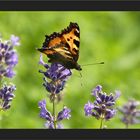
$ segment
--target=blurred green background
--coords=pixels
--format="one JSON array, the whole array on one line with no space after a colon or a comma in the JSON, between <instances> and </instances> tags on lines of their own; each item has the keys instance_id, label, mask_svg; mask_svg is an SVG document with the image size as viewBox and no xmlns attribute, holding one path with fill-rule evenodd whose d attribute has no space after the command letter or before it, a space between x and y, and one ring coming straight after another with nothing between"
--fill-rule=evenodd
<instances>
[{"instance_id":1,"label":"blurred green background","mask_svg":"<svg viewBox=\"0 0 140 140\"><path fill-rule=\"evenodd\" d=\"M105 65L96 65L84 67L82 69L82 78L80 78L79 72L73 69L73 74L67 82L66 86L63 92L63 99L57 106L57 111L60 111L64 105L70 108L72 117L68 120L63 121L64 128L99 128L101 122L91 117L85 117L84 112L84 104L88 101L94 101L91 95L91 91L96 85L101 84L103 87L103 91L109 93L119 89L122 92L121 97L117 100L116 107L121 106L126 103L128 99L132 98L140 100L140 12L0 12L0 32L4 39L9 39L10 35L13 34L20 37L21 41L21 46L17 47L17 50L19 58L19 64L15 67L16 75L12 80L8 80L16 85L17 89L15 93L16 97L13 101L11 108L7 112L3 113L3 118L0 123L1 128L44 128L45 121L39 117L39 113L38 102L46 97L48 110L52 111L52 105L49 101L46 95L47 93L42 85L43 81L43 75L37 72L40 69L44 69L42 66L38 65L40 54L35 48L41 48L43 42L46 34L50 34L54 32L58 32L65 28L69 25L69 22L77 22L80 27L80 56L78 61L79 65L104 61ZM106 123L108 128L125 128L124 124L120 120L120 115L118 112L115 117ZM129 127L132 128L140 128L139 124ZM47 58L45 55L44 59L47 63Z\"/></svg>"}]
</instances>

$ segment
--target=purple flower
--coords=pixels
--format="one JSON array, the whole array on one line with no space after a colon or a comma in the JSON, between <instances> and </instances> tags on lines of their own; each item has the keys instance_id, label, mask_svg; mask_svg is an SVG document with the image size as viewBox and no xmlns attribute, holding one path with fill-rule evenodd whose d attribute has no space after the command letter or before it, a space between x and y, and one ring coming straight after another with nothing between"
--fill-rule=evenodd
<instances>
[{"instance_id":1,"label":"purple flower","mask_svg":"<svg viewBox=\"0 0 140 140\"><path fill-rule=\"evenodd\" d=\"M101 119L100 118L107 120L111 119L116 113L116 110L114 108L115 103L117 98L120 96L120 92L119 91L115 91L116 94L114 96L112 93L109 95L108 95L104 92L102 90L102 86L100 85L96 86L92 91L92 94L96 99L93 104L89 102L87 104L86 103L84 108L85 112L85 115L88 116L93 116L97 119Z\"/></svg>"},{"instance_id":2,"label":"purple flower","mask_svg":"<svg viewBox=\"0 0 140 140\"><path fill-rule=\"evenodd\" d=\"M45 124L45 128L52 129L56 129L54 127L54 123L52 122L46 122ZM57 124L56 128L58 129L62 129L63 128L62 124L58 123Z\"/></svg>"},{"instance_id":3,"label":"purple flower","mask_svg":"<svg viewBox=\"0 0 140 140\"><path fill-rule=\"evenodd\" d=\"M135 100L131 100L133 99L129 100L123 107L118 108L119 110L122 114L123 115L121 119L124 124L128 127L128 125L135 124L139 124L140 122L140 109L138 109L138 107L140 104L140 102L139 102Z\"/></svg>"},{"instance_id":4,"label":"purple flower","mask_svg":"<svg viewBox=\"0 0 140 140\"><path fill-rule=\"evenodd\" d=\"M64 106L63 110L59 112L57 117L57 121L60 121L64 119L68 119L72 116L70 114L71 110L69 109L65 106Z\"/></svg>"},{"instance_id":5,"label":"purple flower","mask_svg":"<svg viewBox=\"0 0 140 140\"><path fill-rule=\"evenodd\" d=\"M10 108L11 106L11 102L15 96L13 93L16 89L17 88L13 85L8 86L4 85L0 90L0 109L2 110L6 110Z\"/></svg>"},{"instance_id":6,"label":"purple flower","mask_svg":"<svg viewBox=\"0 0 140 140\"><path fill-rule=\"evenodd\" d=\"M56 118L54 118L50 112L46 109L46 102L47 101L43 100L41 101L40 101L38 105L39 105L40 111L40 117L46 120L45 127L49 128L50 129L54 129L54 123L55 121L57 125L57 129L58 127L59 129L63 127L62 126L60 122L61 121L65 119L69 119L71 117L70 113L70 109L68 109L65 105L63 109L63 110L59 112Z\"/></svg>"},{"instance_id":7,"label":"purple flower","mask_svg":"<svg viewBox=\"0 0 140 140\"><path fill-rule=\"evenodd\" d=\"M12 48L15 48L13 47L19 45L19 38L14 36L15 35L12 35L10 40L3 42L5 41L0 41L0 77L4 76L10 78L11 78L16 74L13 71L13 69L18 62L18 57L16 51Z\"/></svg>"},{"instance_id":8,"label":"purple flower","mask_svg":"<svg viewBox=\"0 0 140 140\"><path fill-rule=\"evenodd\" d=\"M11 39L11 45L14 46L19 46L20 45L19 40L20 40L19 37L15 36L16 35L11 35L10 41Z\"/></svg>"},{"instance_id":9,"label":"purple flower","mask_svg":"<svg viewBox=\"0 0 140 140\"><path fill-rule=\"evenodd\" d=\"M41 71L38 72L43 73L44 77L44 81L43 85L46 89L46 90L52 94L56 94L60 93L63 89L65 85L66 81L71 74L72 74L70 70L65 68L65 67L60 64L56 63L51 64L51 66L50 66L43 61L42 56L41 54L39 64L43 65L45 67L46 71L39 70Z\"/></svg>"},{"instance_id":10,"label":"purple flower","mask_svg":"<svg viewBox=\"0 0 140 140\"><path fill-rule=\"evenodd\" d=\"M105 113L104 117L105 115L105 120L108 120L112 118L112 116L113 118L116 113L116 110L114 109L106 109Z\"/></svg>"},{"instance_id":11,"label":"purple flower","mask_svg":"<svg viewBox=\"0 0 140 140\"><path fill-rule=\"evenodd\" d=\"M97 85L96 88L95 87L92 91L92 95L95 96L96 96L96 94L102 90L102 86L101 85Z\"/></svg>"},{"instance_id":12,"label":"purple flower","mask_svg":"<svg viewBox=\"0 0 140 140\"><path fill-rule=\"evenodd\" d=\"M40 117L45 119L51 122L53 119L52 115L51 114L46 108L46 102L47 101L44 100L40 101L38 105L39 105L40 111Z\"/></svg>"},{"instance_id":13,"label":"purple flower","mask_svg":"<svg viewBox=\"0 0 140 140\"><path fill-rule=\"evenodd\" d=\"M90 116L92 113L94 106L91 102L88 101L87 105L86 103L84 107L85 114L86 116Z\"/></svg>"}]
</instances>

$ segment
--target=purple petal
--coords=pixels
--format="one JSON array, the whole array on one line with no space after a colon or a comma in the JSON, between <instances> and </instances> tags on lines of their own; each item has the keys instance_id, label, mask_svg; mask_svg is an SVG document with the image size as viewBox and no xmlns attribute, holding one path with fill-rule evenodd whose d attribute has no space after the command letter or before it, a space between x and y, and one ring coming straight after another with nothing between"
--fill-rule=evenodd
<instances>
[{"instance_id":1,"label":"purple petal","mask_svg":"<svg viewBox=\"0 0 140 140\"><path fill-rule=\"evenodd\" d=\"M108 109L106 110L105 119L107 120L112 119L110 118L114 117L115 113L116 115L116 110L112 109Z\"/></svg>"},{"instance_id":2,"label":"purple petal","mask_svg":"<svg viewBox=\"0 0 140 140\"><path fill-rule=\"evenodd\" d=\"M94 103L93 105L92 103L88 101L87 105L86 103L84 107L85 114L86 116L90 116L92 113L94 107Z\"/></svg>"},{"instance_id":3,"label":"purple petal","mask_svg":"<svg viewBox=\"0 0 140 140\"><path fill-rule=\"evenodd\" d=\"M114 102L110 102L112 101L108 102L107 101L106 106L112 106L116 103Z\"/></svg>"},{"instance_id":4,"label":"purple petal","mask_svg":"<svg viewBox=\"0 0 140 140\"><path fill-rule=\"evenodd\" d=\"M46 122L45 125L46 128L50 129L54 129L54 123L52 122Z\"/></svg>"},{"instance_id":5,"label":"purple petal","mask_svg":"<svg viewBox=\"0 0 140 140\"><path fill-rule=\"evenodd\" d=\"M11 86L4 85L0 90L0 96L1 104L0 105L1 109L5 110L10 108L11 104L11 102L15 96L13 93L16 89L14 85L9 85Z\"/></svg>"},{"instance_id":6,"label":"purple petal","mask_svg":"<svg viewBox=\"0 0 140 140\"><path fill-rule=\"evenodd\" d=\"M57 117L57 121L60 121L64 119L68 119L72 116L70 114L71 110L69 109L65 106L64 106L63 110L59 112Z\"/></svg>"},{"instance_id":7,"label":"purple petal","mask_svg":"<svg viewBox=\"0 0 140 140\"><path fill-rule=\"evenodd\" d=\"M106 97L106 93L103 93L100 98L101 98L101 99L103 103Z\"/></svg>"},{"instance_id":8,"label":"purple petal","mask_svg":"<svg viewBox=\"0 0 140 140\"><path fill-rule=\"evenodd\" d=\"M47 64L43 61L43 57L41 53L40 56L39 64L44 66L45 68L49 68L49 65Z\"/></svg>"},{"instance_id":9,"label":"purple petal","mask_svg":"<svg viewBox=\"0 0 140 140\"><path fill-rule=\"evenodd\" d=\"M12 52L11 55L10 55L5 58L7 60L5 60L7 65L14 66L18 63L18 57L16 53L14 52Z\"/></svg>"},{"instance_id":10,"label":"purple petal","mask_svg":"<svg viewBox=\"0 0 140 140\"><path fill-rule=\"evenodd\" d=\"M38 106L42 108L45 108L46 106L46 100L41 100L40 102L39 100Z\"/></svg>"},{"instance_id":11,"label":"purple petal","mask_svg":"<svg viewBox=\"0 0 140 140\"><path fill-rule=\"evenodd\" d=\"M98 96L96 100L99 105L100 103L101 105L102 101Z\"/></svg>"},{"instance_id":12,"label":"purple petal","mask_svg":"<svg viewBox=\"0 0 140 140\"><path fill-rule=\"evenodd\" d=\"M15 36L16 35L11 35L11 38L10 38L12 46L19 46L20 45L19 41L19 37Z\"/></svg>"},{"instance_id":13,"label":"purple petal","mask_svg":"<svg viewBox=\"0 0 140 140\"><path fill-rule=\"evenodd\" d=\"M40 109L40 117L45 119L49 121L53 120L52 119L52 116L50 112L46 109L46 102L47 101L43 100L39 102L38 105Z\"/></svg>"},{"instance_id":14,"label":"purple petal","mask_svg":"<svg viewBox=\"0 0 140 140\"><path fill-rule=\"evenodd\" d=\"M121 93L121 91L117 90L115 90L115 94L114 99L115 100L120 97Z\"/></svg>"},{"instance_id":15,"label":"purple petal","mask_svg":"<svg viewBox=\"0 0 140 140\"><path fill-rule=\"evenodd\" d=\"M8 69L7 67L6 73L3 75L9 78L12 78L15 74L15 73L10 66Z\"/></svg>"},{"instance_id":16,"label":"purple petal","mask_svg":"<svg viewBox=\"0 0 140 140\"><path fill-rule=\"evenodd\" d=\"M97 85L92 91L92 95L96 97L97 97L97 95L100 91L101 93L102 87L101 85Z\"/></svg>"}]
</instances>

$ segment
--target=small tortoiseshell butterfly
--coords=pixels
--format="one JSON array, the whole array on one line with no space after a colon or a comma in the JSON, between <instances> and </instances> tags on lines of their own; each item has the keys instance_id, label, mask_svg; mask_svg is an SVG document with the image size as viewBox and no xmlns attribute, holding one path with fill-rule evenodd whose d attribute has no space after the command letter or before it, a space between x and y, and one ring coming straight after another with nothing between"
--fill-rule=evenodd
<instances>
[{"instance_id":1,"label":"small tortoiseshell butterfly","mask_svg":"<svg viewBox=\"0 0 140 140\"><path fill-rule=\"evenodd\" d=\"M48 36L48 35L45 36L46 38L41 49L37 49L41 52L47 55L49 59L48 62L54 63L57 62L61 64L65 67L69 69L75 69L80 71L81 70L82 70L80 65L77 62L77 61L79 57L79 53L80 37L80 31L79 27L77 23L74 23L70 22L70 25L65 29L60 32L62 33L57 33L55 32Z\"/></svg>"}]
</instances>

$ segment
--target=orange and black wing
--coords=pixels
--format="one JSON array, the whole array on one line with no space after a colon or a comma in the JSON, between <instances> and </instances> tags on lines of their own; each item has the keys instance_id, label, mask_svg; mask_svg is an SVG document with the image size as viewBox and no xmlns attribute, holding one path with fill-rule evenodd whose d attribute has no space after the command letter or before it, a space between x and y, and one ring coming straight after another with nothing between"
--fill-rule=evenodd
<instances>
[{"instance_id":1,"label":"orange and black wing","mask_svg":"<svg viewBox=\"0 0 140 140\"><path fill-rule=\"evenodd\" d=\"M65 45L65 46L71 54L73 58L74 61L77 61L79 57L79 53L80 39L80 31L79 27L77 23L70 23L70 25L66 28L68 29L64 29L61 34L62 35L62 39Z\"/></svg>"},{"instance_id":2,"label":"orange and black wing","mask_svg":"<svg viewBox=\"0 0 140 140\"><path fill-rule=\"evenodd\" d=\"M43 44L42 48L38 50L46 54L50 58L50 62L57 61L72 61L77 62L79 56L79 52L80 36L80 32L79 27L77 23L70 23L70 25L60 33L57 33L55 32L49 36L46 36L45 42Z\"/></svg>"}]
</instances>

